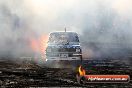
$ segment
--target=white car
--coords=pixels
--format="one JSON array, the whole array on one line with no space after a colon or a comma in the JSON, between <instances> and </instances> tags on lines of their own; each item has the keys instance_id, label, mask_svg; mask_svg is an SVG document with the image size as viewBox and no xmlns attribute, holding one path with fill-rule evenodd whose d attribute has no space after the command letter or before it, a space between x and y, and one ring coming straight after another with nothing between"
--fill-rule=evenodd
<instances>
[{"instance_id":1,"label":"white car","mask_svg":"<svg viewBox=\"0 0 132 88\"><path fill-rule=\"evenodd\" d=\"M74 32L54 32L50 34L49 37L48 45L46 49L46 61L67 61L74 62L72 61L78 62L82 60L82 51L79 40L78 34Z\"/></svg>"}]
</instances>

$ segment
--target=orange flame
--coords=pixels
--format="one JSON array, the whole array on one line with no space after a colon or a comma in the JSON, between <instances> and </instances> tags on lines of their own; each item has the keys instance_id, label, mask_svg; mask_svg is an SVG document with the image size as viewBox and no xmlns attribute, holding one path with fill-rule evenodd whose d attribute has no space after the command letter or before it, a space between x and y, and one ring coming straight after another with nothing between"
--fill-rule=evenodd
<instances>
[{"instance_id":1,"label":"orange flame","mask_svg":"<svg viewBox=\"0 0 132 88\"><path fill-rule=\"evenodd\" d=\"M32 38L30 41L30 43L31 47L34 52L38 52L39 51L39 47L38 42L35 38Z\"/></svg>"},{"instance_id":2,"label":"orange flame","mask_svg":"<svg viewBox=\"0 0 132 88\"><path fill-rule=\"evenodd\" d=\"M79 72L80 76L84 76L86 73L86 72L80 64L78 71L79 69Z\"/></svg>"},{"instance_id":3,"label":"orange flame","mask_svg":"<svg viewBox=\"0 0 132 88\"><path fill-rule=\"evenodd\" d=\"M39 40L40 45L40 49L41 53L45 53L44 52L46 49L48 40L48 36L46 35L42 35Z\"/></svg>"},{"instance_id":4,"label":"orange flame","mask_svg":"<svg viewBox=\"0 0 132 88\"><path fill-rule=\"evenodd\" d=\"M33 51L37 53L41 53L39 54L44 55L44 53L46 49L47 45L48 37L47 35L43 35L38 38L31 38L30 41L30 45Z\"/></svg>"}]
</instances>

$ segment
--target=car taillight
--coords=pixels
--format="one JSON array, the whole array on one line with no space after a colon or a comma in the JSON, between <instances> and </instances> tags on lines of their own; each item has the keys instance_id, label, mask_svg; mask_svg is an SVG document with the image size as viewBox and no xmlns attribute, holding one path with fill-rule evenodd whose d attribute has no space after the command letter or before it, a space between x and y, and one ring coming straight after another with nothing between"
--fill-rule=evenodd
<instances>
[{"instance_id":1,"label":"car taillight","mask_svg":"<svg viewBox=\"0 0 132 88\"><path fill-rule=\"evenodd\" d=\"M77 47L76 52L81 52L81 50L82 49L78 48Z\"/></svg>"},{"instance_id":2,"label":"car taillight","mask_svg":"<svg viewBox=\"0 0 132 88\"><path fill-rule=\"evenodd\" d=\"M51 52L51 48L47 48L47 52Z\"/></svg>"}]
</instances>

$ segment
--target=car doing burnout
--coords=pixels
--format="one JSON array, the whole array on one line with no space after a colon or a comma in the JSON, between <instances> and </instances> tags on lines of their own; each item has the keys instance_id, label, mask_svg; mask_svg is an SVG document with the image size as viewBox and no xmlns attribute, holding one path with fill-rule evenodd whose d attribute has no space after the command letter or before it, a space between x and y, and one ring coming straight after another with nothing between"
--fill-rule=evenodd
<instances>
[{"instance_id":1,"label":"car doing burnout","mask_svg":"<svg viewBox=\"0 0 132 88\"><path fill-rule=\"evenodd\" d=\"M76 60L82 60L82 51L80 45L78 34L74 32L52 32L54 33L50 33L49 38L48 45L46 49L46 61L52 61L50 60L54 61L58 60L61 61L73 60L71 61Z\"/></svg>"}]
</instances>

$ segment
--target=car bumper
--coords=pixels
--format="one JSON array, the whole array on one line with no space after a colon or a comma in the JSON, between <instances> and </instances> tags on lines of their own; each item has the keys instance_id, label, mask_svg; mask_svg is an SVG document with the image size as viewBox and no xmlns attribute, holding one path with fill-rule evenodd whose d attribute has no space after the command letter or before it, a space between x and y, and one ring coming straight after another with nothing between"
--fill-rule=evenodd
<instances>
[{"instance_id":1,"label":"car bumper","mask_svg":"<svg viewBox=\"0 0 132 88\"><path fill-rule=\"evenodd\" d=\"M69 57L65 58L57 57L46 57L46 61L47 61L50 60L48 61L52 60L50 61L55 60L81 60L81 56L77 57Z\"/></svg>"}]
</instances>

